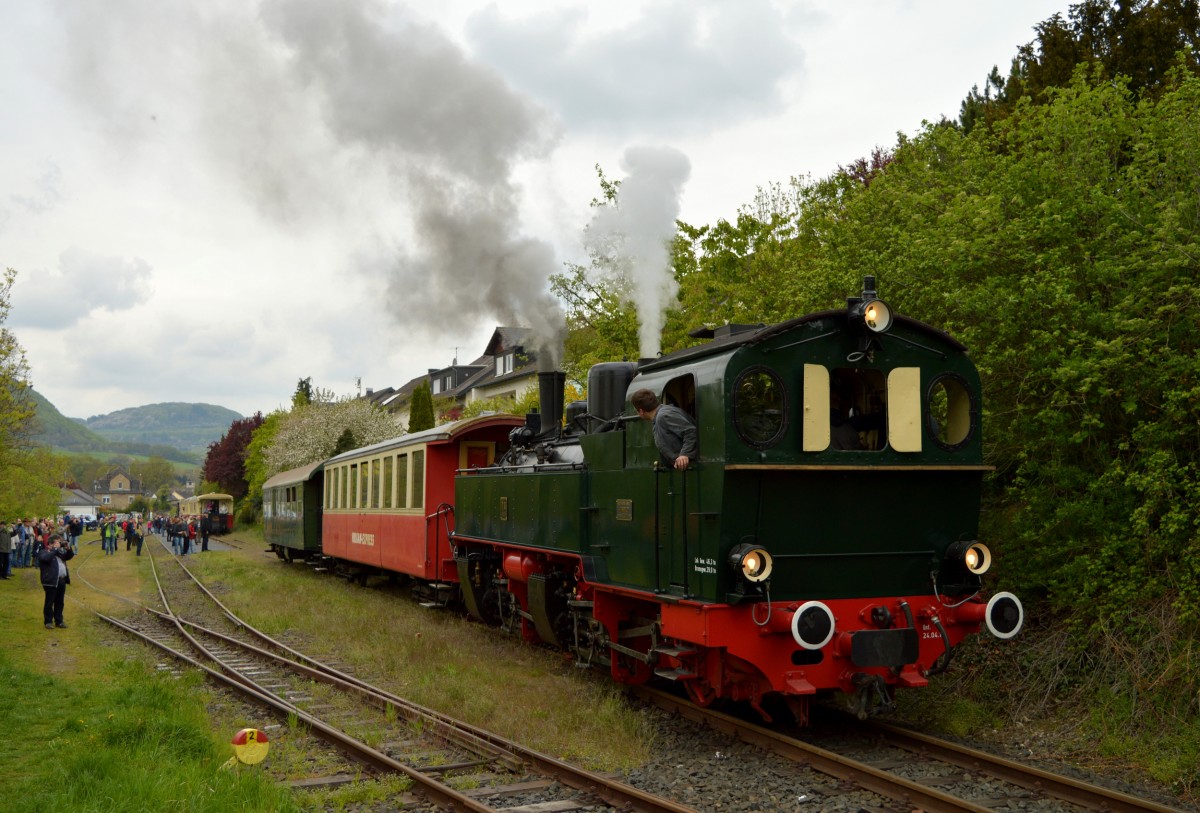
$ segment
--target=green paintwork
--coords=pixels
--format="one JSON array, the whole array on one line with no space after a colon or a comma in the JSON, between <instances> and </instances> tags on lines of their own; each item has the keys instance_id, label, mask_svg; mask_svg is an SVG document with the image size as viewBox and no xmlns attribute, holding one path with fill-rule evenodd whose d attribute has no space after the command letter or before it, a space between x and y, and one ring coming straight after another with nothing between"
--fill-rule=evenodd
<instances>
[{"instance_id":1,"label":"green paintwork","mask_svg":"<svg viewBox=\"0 0 1200 813\"><path fill-rule=\"evenodd\" d=\"M617 430L580 439L586 466L574 471L478 474L457 479L457 532L462 536L581 554L593 579L708 602L739 601L748 590L726 561L733 546L746 541L762 545L776 558L769 591L772 600L927 594L932 591L931 577L952 541L976 539L982 474L978 376L965 351L945 335L911 320L898 320L873 357L847 361L859 348L859 340L839 311L784 326L756 341L733 341L666 356L640 369L629 390L646 387L660 393L681 376L693 377L701 461L686 472L656 469L658 457L648 422L632 420ZM926 437L919 452L802 451L803 365L887 371L897 367L919 368L922 393L937 375L953 370L965 383L975 406L973 435L957 449L945 450ZM759 365L777 373L787 392L787 427L778 443L767 449L752 448L735 431L729 394L742 371ZM508 519L499 518L502 497L507 497ZM745 470L727 466L806 467Z\"/></svg>"},{"instance_id":2,"label":"green paintwork","mask_svg":"<svg viewBox=\"0 0 1200 813\"><path fill-rule=\"evenodd\" d=\"M264 538L276 545L294 550L319 553L321 549L322 477L318 472L311 479L299 484L300 501L290 505L284 501L286 487L264 488Z\"/></svg>"}]
</instances>

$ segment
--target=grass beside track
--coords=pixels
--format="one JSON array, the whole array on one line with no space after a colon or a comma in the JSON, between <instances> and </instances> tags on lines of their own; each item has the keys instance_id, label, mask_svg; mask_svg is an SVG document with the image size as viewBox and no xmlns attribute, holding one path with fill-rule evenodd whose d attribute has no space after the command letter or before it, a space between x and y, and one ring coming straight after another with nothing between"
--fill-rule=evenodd
<instances>
[{"instance_id":1,"label":"grass beside track","mask_svg":"<svg viewBox=\"0 0 1200 813\"><path fill-rule=\"evenodd\" d=\"M41 613L43 595L36 568L14 571L13 578L0 584L0 719L0 794L5 812L20 813L50 810L109 812L297 810L290 793L260 771L220 769L231 754L230 733L213 731L196 676L177 679L154 669L152 659L129 658L127 652L105 643L105 628L70 599L84 598L102 611L114 611L115 599L103 599L73 578L65 615L69 629L44 630ZM115 592L128 587L135 595L148 571L147 561L121 551L117 557L96 557L98 545L85 545L70 565Z\"/></svg>"},{"instance_id":2,"label":"grass beside track","mask_svg":"<svg viewBox=\"0 0 1200 813\"><path fill-rule=\"evenodd\" d=\"M118 644L119 636L80 605L122 615L128 606L83 584L81 575L98 588L156 603L148 558L127 553L122 543L116 556L105 557L89 533L72 563L65 630L43 630L37 568L14 571L14 578L0 584L0 757L9 768L0 772L0 798L6 811L237 811L326 809L393 796L403 788L393 781L297 795L277 782L315 769L300 758L311 741L293 724L266 716L254 720L244 704L223 701L193 669L176 676L155 666L164 660L146 646ZM300 647L334 658L401 695L556 756L599 770L622 770L646 760L654 734L603 676L576 668L554 651L524 645L448 612L424 609L381 579L365 589L268 555L252 534L239 533L243 548L191 556L186 562L239 616L271 633L290 632L312 643ZM270 754L262 765L223 769L234 750L228 741L240 727L284 724L272 737Z\"/></svg>"},{"instance_id":3,"label":"grass beside track","mask_svg":"<svg viewBox=\"0 0 1200 813\"><path fill-rule=\"evenodd\" d=\"M543 751L600 771L634 767L647 759L654 735L639 714L628 707L621 690L597 672L578 669L558 651L526 645L481 624L468 622L455 613L424 608L409 598L407 590L376 578L365 589L298 563L286 564L256 544L247 544L240 556L196 557L187 563L231 609L248 622L271 634L293 631L313 643L302 648L333 653L357 674L369 676L399 695Z\"/></svg>"}]
</instances>

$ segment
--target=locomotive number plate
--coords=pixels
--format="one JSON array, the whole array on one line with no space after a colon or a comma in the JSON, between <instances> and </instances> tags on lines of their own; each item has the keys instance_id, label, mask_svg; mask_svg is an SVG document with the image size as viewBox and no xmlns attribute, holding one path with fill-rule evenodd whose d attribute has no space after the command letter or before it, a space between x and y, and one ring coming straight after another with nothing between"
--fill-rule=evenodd
<instances>
[{"instance_id":1,"label":"locomotive number plate","mask_svg":"<svg viewBox=\"0 0 1200 813\"><path fill-rule=\"evenodd\" d=\"M630 499L618 499L616 502L616 520L621 521L633 521L633 501Z\"/></svg>"},{"instance_id":2,"label":"locomotive number plate","mask_svg":"<svg viewBox=\"0 0 1200 813\"><path fill-rule=\"evenodd\" d=\"M508 517L508 497L500 497L499 519L507 521Z\"/></svg>"}]
</instances>

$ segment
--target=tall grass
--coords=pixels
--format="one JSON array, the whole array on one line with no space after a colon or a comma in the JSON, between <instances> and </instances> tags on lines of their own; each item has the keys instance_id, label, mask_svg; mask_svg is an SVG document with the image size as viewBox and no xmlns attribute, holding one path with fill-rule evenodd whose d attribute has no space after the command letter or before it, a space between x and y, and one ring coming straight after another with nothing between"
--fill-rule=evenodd
<instances>
[{"instance_id":1,"label":"tall grass","mask_svg":"<svg viewBox=\"0 0 1200 813\"><path fill-rule=\"evenodd\" d=\"M199 558L194 564L240 616L270 632L299 634L306 642L305 648L322 651L407 698L514 739L539 750L601 770L617 770L638 765L647 758L655 735L641 716L626 704L622 692L600 673L577 669L560 651L528 645L449 611L421 608L404 589L379 577L363 588L297 563L289 565L248 547L231 555Z\"/></svg>"}]
</instances>

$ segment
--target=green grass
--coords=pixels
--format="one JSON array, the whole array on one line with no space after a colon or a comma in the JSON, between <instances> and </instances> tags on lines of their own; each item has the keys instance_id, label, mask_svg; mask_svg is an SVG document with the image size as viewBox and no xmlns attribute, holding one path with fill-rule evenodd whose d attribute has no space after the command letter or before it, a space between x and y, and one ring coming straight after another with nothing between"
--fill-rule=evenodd
<instances>
[{"instance_id":1,"label":"green grass","mask_svg":"<svg viewBox=\"0 0 1200 813\"><path fill-rule=\"evenodd\" d=\"M0 797L9 813L37 813L48 810L136 813L170 811L289 811L298 809L289 792L269 779L262 771L248 767L230 770L223 767L233 749L216 738L194 682L176 680L154 672L140 662L122 660L109 663L97 677L80 679L71 675L51 676L19 664L0 646L0 760L7 767L0 775Z\"/></svg>"},{"instance_id":2,"label":"green grass","mask_svg":"<svg viewBox=\"0 0 1200 813\"><path fill-rule=\"evenodd\" d=\"M544 752L600 770L621 770L645 762L653 746L654 732L639 713L628 706L620 689L599 672L578 669L557 650L527 645L481 624L468 622L455 613L422 608L402 589L377 578L365 589L298 563L289 565L251 545L233 555L204 558L192 563L240 617L270 633L299 632L311 643L304 647L333 656L403 697L467 721ZM244 540L241 529L233 535Z\"/></svg>"},{"instance_id":3,"label":"green grass","mask_svg":"<svg viewBox=\"0 0 1200 813\"><path fill-rule=\"evenodd\" d=\"M373 801L392 800L407 788L407 779L390 779L295 793L278 783L284 780L347 771L335 755L314 763L312 736L301 726L258 713L212 689L198 673L186 669L180 679L154 667L164 656L136 645L113 647L117 635L82 606L117 615L129 613L129 606L88 586L155 602L148 556L134 557L120 545L117 557L104 557L89 531L71 568L66 630L42 630L40 589L36 569L20 570L0 587L0 756L12 769L0 771L0 808L6 810L135 811L350 810ZM338 659L396 693L561 758L577 761L597 770L617 770L643 762L653 744L654 733L604 675L577 669L558 652L523 644L451 613L420 608L404 591L379 579L365 589L265 554L260 534L241 528L231 538L243 548L194 556L187 562L238 614L270 631L298 633L302 649ZM262 765L222 769L234 751L229 741L238 728L282 724L271 732L271 751Z\"/></svg>"}]
</instances>

